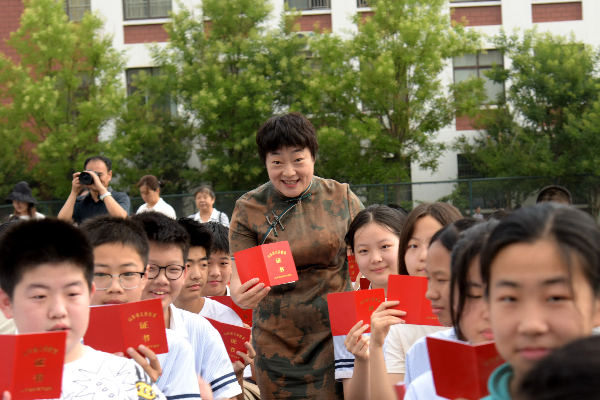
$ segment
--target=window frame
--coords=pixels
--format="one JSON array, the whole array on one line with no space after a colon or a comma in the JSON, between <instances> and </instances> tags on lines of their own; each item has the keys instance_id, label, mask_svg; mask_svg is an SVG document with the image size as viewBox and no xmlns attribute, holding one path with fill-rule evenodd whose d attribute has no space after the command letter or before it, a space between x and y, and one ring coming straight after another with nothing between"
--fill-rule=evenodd
<instances>
[{"instance_id":1,"label":"window frame","mask_svg":"<svg viewBox=\"0 0 600 400\"><path fill-rule=\"evenodd\" d=\"M169 18L169 15L159 16L151 17L150 14L150 0L143 0L146 4L148 17L143 17L127 18L127 0L122 0L123 14L123 21L129 21L152 20ZM171 0L167 0L169 1L171 6L171 10L169 11L173 11L173 1Z\"/></svg>"},{"instance_id":2,"label":"window frame","mask_svg":"<svg viewBox=\"0 0 600 400\"><path fill-rule=\"evenodd\" d=\"M76 22L81 22L82 18L86 11L91 13L91 0L87 0L87 9L84 9L81 19L72 19L71 17L70 10L75 7L69 4L70 0L65 0L63 4L64 4L64 10L69 19L69 21ZM77 9L81 8L85 8L85 6L78 6Z\"/></svg>"},{"instance_id":3,"label":"window frame","mask_svg":"<svg viewBox=\"0 0 600 400\"><path fill-rule=\"evenodd\" d=\"M331 10L331 0L307 0L310 4L308 8L301 8L303 9L296 8L296 11L302 12L303 11L312 11L327 10ZM324 7L316 7L312 6L313 2L315 2L316 1L322 1L328 4ZM284 8L286 4L289 8L289 0L283 0L284 2ZM294 7L290 7L291 10Z\"/></svg>"},{"instance_id":4,"label":"window frame","mask_svg":"<svg viewBox=\"0 0 600 400\"><path fill-rule=\"evenodd\" d=\"M487 79L487 77L480 72L486 70L490 70L493 66L492 64L488 65L480 65L480 57L483 52L489 53L491 51L496 51L501 55L502 59L502 68L504 68L504 54L497 49L485 49L483 51L479 51L475 54L477 62L475 66L467 66L457 67L455 64L455 59L458 57L452 57L453 77L453 82L457 84L455 73L458 70L466 71L471 70L477 71L477 78L482 78ZM488 101L486 101L486 104L495 104L497 99L491 98L488 94ZM502 83L502 93L505 94L506 92L506 88L504 83Z\"/></svg>"}]
</instances>

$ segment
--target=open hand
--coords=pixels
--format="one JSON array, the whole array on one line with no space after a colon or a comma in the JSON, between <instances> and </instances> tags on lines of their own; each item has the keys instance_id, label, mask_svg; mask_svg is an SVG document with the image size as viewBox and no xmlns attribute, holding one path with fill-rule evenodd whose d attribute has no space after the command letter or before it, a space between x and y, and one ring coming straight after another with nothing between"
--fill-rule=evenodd
<instances>
[{"instance_id":1,"label":"open hand","mask_svg":"<svg viewBox=\"0 0 600 400\"><path fill-rule=\"evenodd\" d=\"M406 312L389 308L399 305L399 301L388 301L381 303L371 316L371 344L377 347L383 347L384 342L386 337L389 332L391 326L403 323L405 322L400 317L405 316Z\"/></svg>"},{"instance_id":2,"label":"open hand","mask_svg":"<svg viewBox=\"0 0 600 400\"><path fill-rule=\"evenodd\" d=\"M240 287L231 294L232 299L237 305L243 309L253 309L257 307L259 303L270 291L270 287L265 287L265 283L259 283L259 278L253 278L240 286Z\"/></svg>"},{"instance_id":3,"label":"open hand","mask_svg":"<svg viewBox=\"0 0 600 400\"><path fill-rule=\"evenodd\" d=\"M368 323L364 325L362 320L355 325L351 328L345 339L344 344L349 352L354 355L356 359L367 361L369 357L369 352L370 336L363 336L363 334L369 327Z\"/></svg>"},{"instance_id":4,"label":"open hand","mask_svg":"<svg viewBox=\"0 0 600 400\"><path fill-rule=\"evenodd\" d=\"M153 383L157 383L158 379L162 373L162 368L158 359L155 353L147 347L141 344L138 348L139 352L132 348L131 347L127 349L128 355L133 359L141 366L151 379Z\"/></svg>"}]
</instances>

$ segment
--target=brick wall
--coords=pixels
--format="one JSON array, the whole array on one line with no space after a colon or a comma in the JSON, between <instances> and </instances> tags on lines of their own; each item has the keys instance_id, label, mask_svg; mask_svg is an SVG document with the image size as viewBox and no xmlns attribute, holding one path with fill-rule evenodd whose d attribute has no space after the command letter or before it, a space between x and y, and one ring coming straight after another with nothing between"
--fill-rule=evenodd
<instances>
[{"instance_id":1,"label":"brick wall","mask_svg":"<svg viewBox=\"0 0 600 400\"><path fill-rule=\"evenodd\" d=\"M296 22L300 24L300 31L313 31L317 23L320 30L332 30L332 19L331 14L325 14L321 15L304 15Z\"/></svg>"},{"instance_id":2,"label":"brick wall","mask_svg":"<svg viewBox=\"0 0 600 400\"><path fill-rule=\"evenodd\" d=\"M136 25L124 26L124 43L127 44L143 43L160 42L164 42L168 41L168 34L164 29L162 24L150 24L146 25Z\"/></svg>"},{"instance_id":3,"label":"brick wall","mask_svg":"<svg viewBox=\"0 0 600 400\"><path fill-rule=\"evenodd\" d=\"M475 123L468 116L464 116L458 117L457 115L456 120L456 130L459 131L472 130L477 129L474 127Z\"/></svg>"},{"instance_id":4,"label":"brick wall","mask_svg":"<svg viewBox=\"0 0 600 400\"><path fill-rule=\"evenodd\" d=\"M15 51L6 44L5 40L10 37L10 33L17 30L20 25L20 17L24 9L24 6L22 0L0 0L0 52L12 58L16 62L20 61L20 60Z\"/></svg>"},{"instance_id":5,"label":"brick wall","mask_svg":"<svg viewBox=\"0 0 600 400\"><path fill-rule=\"evenodd\" d=\"M553 22L560 21L565 21L582 20L582 2L570 2L568 3L533 4L532 5L532 17L533 23Z\"/></svg>"},{"instance_id":6,"label":"brick wall","mask_svg":"<svg viewBox=\"0 0 600 400\"><path fill-rule=\"evenodd\" d=\"M502 25L502 21L501 6L482 6L478 7L452 7L451 10L452 15L451 17L452 21L460 22L464 16L467 21L467 26Z\"/></svg>"}]
</instances>

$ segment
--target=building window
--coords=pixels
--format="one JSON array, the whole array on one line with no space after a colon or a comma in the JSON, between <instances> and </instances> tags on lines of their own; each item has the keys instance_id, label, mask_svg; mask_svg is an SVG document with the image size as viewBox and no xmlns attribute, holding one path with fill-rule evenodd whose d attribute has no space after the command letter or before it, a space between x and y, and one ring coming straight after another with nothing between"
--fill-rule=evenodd
<instances>
[{"instance_id":1,"label":"building window","mask_svg":"<svg viewBox=\"0 0 600 400\"><path fill-rule=\"evenodd\" d=\"M132 68L126 70L127 91L127 95L130 96L137 92L139 89L135 84L135 77L142 72L152 76L156 76L160 74L160 68L156 67L149 67L145 68ZM156 100L154 106L155 109L166 111L173 115L177 115L177 107L174 101L172 101L171 96L166 93ZM147 91L144 96L144 103L148 102L151 96L155 95L151 91Z\"/></svg>"},{"instance_id":2,"label":"building window","mask_svg":"<svg viewBox=\"0 0 600 400\"><path fill-rule=\"evenodd\" d=\"M482 178L483 176L476 170L472 164L466 157L461 154L457 154L458 175L458 179L469 179Z\"/></svg>"},{"instance_id":3,"label":"building window","mask_svg":"<svg viewBox=\"0 0 600 400\"><path fill-rule=\"evenodd\" d=\"M81 21L85 12L90 12L91 10L90 0L65 0L64 5L65 12L68 16L70 21L74 21L76 22Z\"/></svg>"},{"instance_id":4,"label":"building window","mask_svg":"<svg viewBox=\"0 0 600 400\"><path fill-rule=\"evenodd\" d=\"M370 7L369 2L368 0L357 0L357 7L359 8Z\"/></svg>"},{"instance_id":5,"label":"building window","mask_svg":"<svg viewBox=\"0 0 600 400\"><path fill-rule=\"evenodd\" d=\"M504 94L504 85L493 82L486 76L482 72L486 70L490 70L494 64L496 65L503 66L503 56L501 52L497 50L488 50L485 52L479 52L476 54L470 54L460 57L454 57L453 61L454 67L454 82L457 83L464 81L471 77L476 77L481 78L485 81L484 85L487 93L488 102L493 103L497 101L498 96Z\"/></svg>"},{"instance_id":6,"label":"building window","mask_svg":"<svg viewBox=\"0 0 600 400\"><path fill-rule=\"evenodd\" d=\"M127 20L161 18L165 18L169 16L169 13L172 9L172 0L124 0L124 19Z\"/></svg>"},{"instance_id":7,"label":"building window","mask_svg":"<svg viewBox=\"0 0 600 400\"><path fill-rule=\"evenodd\" d=\"M490 2L494 1L499 2L502 0L450 0L450 3L466 3L481 2L485 1L486 2Z\"/></svg>"},{"instance_id":8,"label":"building window","mask_svg":"<svg viewBox=\"0 0 600 400\"><path fill-rule=\"evenodd\" d=\"M330 9L330 0L285 0L286 3L290 9L302 10L323 9Z\"/></svg>"}]
</instances>

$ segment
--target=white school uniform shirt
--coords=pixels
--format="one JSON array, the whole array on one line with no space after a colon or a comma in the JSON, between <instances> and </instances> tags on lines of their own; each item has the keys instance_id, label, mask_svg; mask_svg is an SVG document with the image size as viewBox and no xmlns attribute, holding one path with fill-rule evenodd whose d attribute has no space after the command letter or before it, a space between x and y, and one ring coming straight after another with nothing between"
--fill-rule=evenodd
<instances>
[{"instance_id":1,"label":"white school uniform shirt","mask_svg":"<svg viewBox=\"0 0 600 400\"><path fill-rule=\"evenodd\" d=\"M160 197L159 200L152 208L149 208L147 203L145 203L141 206L137 210L136 214L141 214L142 212L151 211L159 212L173 219L176 219L176 213L172 206L168 204Z\"/></svg>"},{"instance_id":2,"label":"white school uniform shirt","mask_svg":"<svg viewBox=\"0 0 600 400\"><path fill-rule=\"evenodd\" d=\"M146 400L166 400L164 395L150 379L141 366L132 360L95 350L86 345L84 356L75 361L65 364L63 370L61 400L72 400L77 398L99 400L139 400L137 384L139 384L141 389L147 388Z\"/></svg>"},{"instance_id":3,"label":"white school uniform shirt","mask_svg":"<svg viewBox=\"0 0 600 400\"><path fill-rule=\"evenodd\" d=\"M334 350L334 354L335 377L336 381L340 381L343 379L352 378L353 374L355 360L355 356L347 350L344 343L346 336L344 335L337 336L333 336ZM370 333L364 333L363 336L369 336L370 338Z\"/></svg>"},{"instance_id":4,"label":"white school uniform shirt","mask_svg":"<svg viewBox=\"0 0 600 400\"><path fill-rule=\"evenodd\" d=\"M388 373L406 374L406 370L405 361L407 352L417 340L423 337L448 328L443 326L432 326L405 324L399 324L391 326L383 348L385 361Z\"/></svg>"},{"instance_id":5,"label":"white school uniform shirt","mask_svg":"<svg viewBox=\"0 0 600 400\"><path fill-rule=\"evenodd\" d=\"M191 344L195 357L195 370L211 387L215 400L226 399L234 397L242 392L234 372L233 367L223 342L217 330L204 318L196 314L180 309L171 304L170 309L171 313L170 328L180 333Z\"/></svg>"},{"instance_id":6,"label":"white school uniform shirt","mask_svg":"<svg viewBox=\"0 0 600 400\"><path fill-rule=\"evenodd\" d=\"M224 212L220 212L214 208L209 219L207 222L218 222L227 227L229 227L230 223L228 217ZM200 215L200 211L195 214L190 215L188 218L191 218L201 223L205 222L203 221L202 222Z\"/></svg>"},{"instance_id":7,"label":"white school uniform shirt","mask_svg":"<svg viewBox=\"0 0 600 400\"><path fill-rule=\"evenodd\" d=\"M437 395L432 373L433 372L429 371L420 376L416 379L409 385L405 395L404 400L448 400L445 398Z\"/></svg>"},{"instance_id":8,"label":"white school uniform shirt","mask_svg":"<svg viewBox=\"0 0 600 400\"><path fill-rule=\"evenodd\" d=\"M162 369L162 373L156 385L165 396L167 400L184 399L200 399L198 382L195 371L195 363L193 350L189 342L178 332L167 328L166 333L169 352L156 355L160 364Z\"/></svg>"},{"instance_id":9,"label":"white school uniform shirt","mask_svg":"<svg viewBox=\"0 0 600 400\"><path fill-rule=\"evenodd\" d=\"M406 370L404 380L407 388L410 383L421 375L431 370L431 368L426 338L425 336L416 341L407 353L405 362ZM454 327L446 330L440 331L427 336L441 339L452 340L458 340Z\"/></svg>"}]
</instances>

